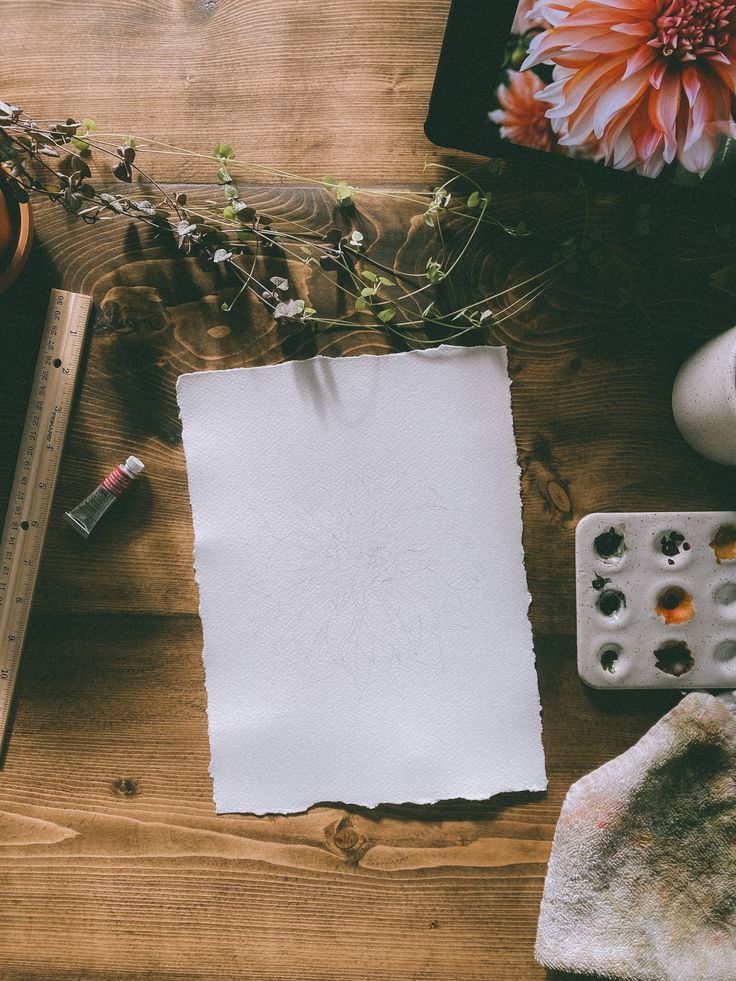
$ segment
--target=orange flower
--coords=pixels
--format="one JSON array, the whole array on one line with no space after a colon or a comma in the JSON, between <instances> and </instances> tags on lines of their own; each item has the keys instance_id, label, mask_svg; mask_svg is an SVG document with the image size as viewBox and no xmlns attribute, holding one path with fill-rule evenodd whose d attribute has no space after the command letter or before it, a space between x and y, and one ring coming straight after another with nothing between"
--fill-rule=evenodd
<instances>
[{"instance_id":1,"label":"orange flower","mask_svg":"<svg viewBox=\"0 0 736 981\"><path fill-rule=\"evenodd\" d=\"M490 119L499 125L501 136L516 144L548 151L556 149L556 143L551 124L545 114L550 105L539 100L539 93L544 89L544 84L534 72L522 72L508 71L508 84L499 86L496 95L501 108L489 113Z\"/></svg>"},{"instance_id":2,"label":"orange flower","mask_svg":"<svg viewBox=\"0 0 736 981\"><path fill-rule=\"evenodd\" d=\"M589 146L596 141L607 164L619 169L632 169L655 178L667 163L678 160L687 170L701 174L708 170L721 136L736 137L733 112L736 89L736 2L732 0L542 0L539 8L552 27L532 38L522 71L544 62L553 65L553 81L538 94L561 146Z\"/></svg>"}]
</instances>

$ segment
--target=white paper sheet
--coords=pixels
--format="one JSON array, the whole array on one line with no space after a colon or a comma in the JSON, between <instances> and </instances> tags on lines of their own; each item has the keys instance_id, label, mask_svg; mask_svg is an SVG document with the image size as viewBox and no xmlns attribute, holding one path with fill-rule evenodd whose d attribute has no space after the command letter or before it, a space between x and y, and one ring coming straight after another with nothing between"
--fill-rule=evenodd
<instances>
[{"instance_id":1,"label":"white paper sheet","mask_svg":"<svg viewBox=\"0 0 736 981\"><path fill-rule=\"evenodd\" d=\"M195 563L200 592L215 804L218 812L294 812L328 800L372 806L382 802L426 802L459 797L482 800L499 792L546 788L539 703L523 561L520 491L504 348L445 348L404 354L313 360L269 366L183 375L177 384L195 532Z\"/></svg>"}]
</instances>

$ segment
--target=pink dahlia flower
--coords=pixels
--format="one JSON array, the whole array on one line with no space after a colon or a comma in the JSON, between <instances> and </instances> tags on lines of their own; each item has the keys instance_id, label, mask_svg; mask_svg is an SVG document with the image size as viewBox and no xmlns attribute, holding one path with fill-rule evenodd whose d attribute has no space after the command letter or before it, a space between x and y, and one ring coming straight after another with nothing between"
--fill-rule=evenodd
<instances>
[{"instance_id":1,"label":"pink dahlia flower","mask_svg":"<svg viewBox=\"0 0 736 981\"><path fill-rule=\"evenodd\" d=\"M541 63L553 64L553 80L537 97L551 107L545 111L562 146L577 147L597 142L607 164L619 169L635 169L646 176L657 177L666 163L678 160L689 172L704 173L710 166L721 135L736 136L733 114L736 86L736 0L542 0L540 8L552 27L532 38L523 71Z\"/></svg>"},{"instance_id":2,"label":"pink dahlia flower","mask_svg":"<svg viewBox=\"0 0 736 981\"><path fill-rule=\"evenodd\" d=\"M496 93L500 108L489 113L490 119L500 126L500 135L516 144L547 151L556 150L556 142L550 121L545 114L550 104L539 100L540 94L544 87L542 80L533 72L522 72L508 71L508 85L500 85Z\"/></svg>"}]
</instances>

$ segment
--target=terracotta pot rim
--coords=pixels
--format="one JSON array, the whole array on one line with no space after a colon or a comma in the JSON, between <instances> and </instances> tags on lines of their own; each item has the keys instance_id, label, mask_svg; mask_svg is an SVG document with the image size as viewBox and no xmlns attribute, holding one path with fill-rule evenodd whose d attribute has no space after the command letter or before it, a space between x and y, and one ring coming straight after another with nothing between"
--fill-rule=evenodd
<instances>
[{"instance_id":1,"label":"terracotta pot rim","mask_svg":"<svg viewBox=\"0 0 736 981\"><path fill-rule=\"evenodd\" d=\"M12 255L8 264L0 270L0 294L12 284L20 273L26 262L31 248L33 237L33 220L30 202L15 203L18 217L18 223ZM0 174L0 193L2 193L3 181Z\"/></svg>"}]
</instances>

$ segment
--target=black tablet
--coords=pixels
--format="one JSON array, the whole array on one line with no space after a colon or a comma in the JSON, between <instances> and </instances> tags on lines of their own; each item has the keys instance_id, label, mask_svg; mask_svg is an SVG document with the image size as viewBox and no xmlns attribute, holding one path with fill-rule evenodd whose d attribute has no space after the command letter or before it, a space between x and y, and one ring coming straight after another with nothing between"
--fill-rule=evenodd
<instances>
[{"instance_id":1,"label":"black tablet","mask_svg":"<svg viewBox=\"0 0 736 981\"><path fill-rule=\"evenodd\" d=\"M629 174L664 183L700 186L734 181L730 171L736 164L736 0L453 0L425 129L431 142L488 156L524 155L591 174Z\"/></svg>"}]
</instances>

